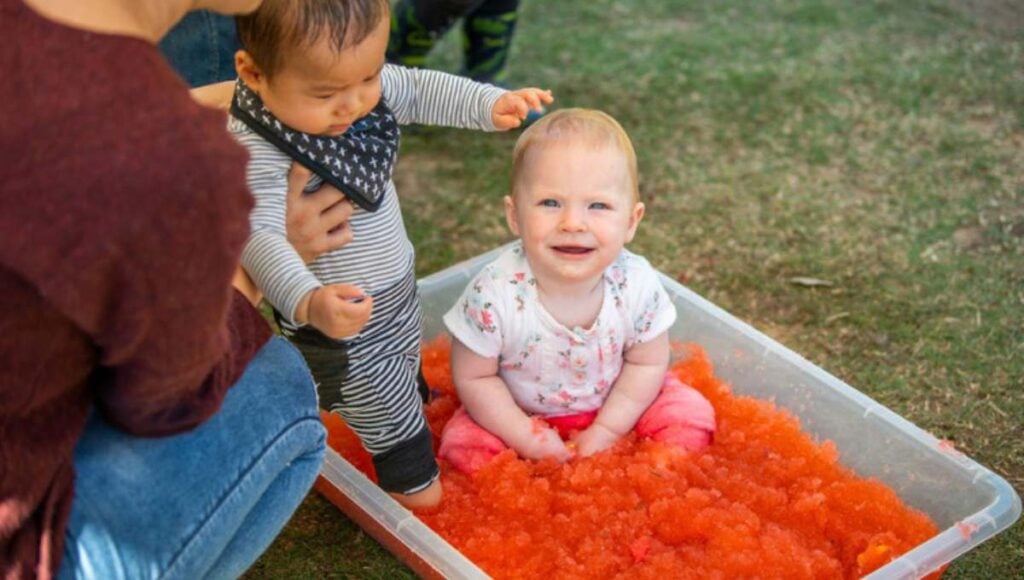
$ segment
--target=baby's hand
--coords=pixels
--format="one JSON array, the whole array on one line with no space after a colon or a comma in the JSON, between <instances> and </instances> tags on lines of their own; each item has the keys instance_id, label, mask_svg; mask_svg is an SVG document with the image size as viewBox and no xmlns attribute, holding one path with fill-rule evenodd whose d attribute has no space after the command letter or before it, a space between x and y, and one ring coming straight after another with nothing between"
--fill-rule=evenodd
<instances>
[{"instance_id":1,"label":"baby's hand","mask_svg":"<svg viewBox=\"0 0 1024 580\"><path fill-rule=\"evenodd\" d=\"M372 312L373 298L366 295L357 287L346 284L333 284L316 289L310 298L309 307L309 323L329 337L337 339L354 336L360 332L369 319Z\"/></svg>"},{"instance_id":2,"label":"baby's hand","mask_svg":"<svg viewBox=\"0 0 1024 580\"><path fill-rule=\"evenodd\" d=\"M498 130L506 130L519 127L531 109L541 113L544 109L543 105L552 103L554 99L550 91L536 88L524 88L506 93L497 100L492 111L492 122Z\"/></svg>"},{"instance_id":3,"label":"baby's hand","mask_svg":"<svg viewBox=\"0 0 1024 580\"><path fill-rule=\"evenodd\" d=\"M555 429L539 425L535 423L521 448L515 450L523 457L531 459L540 459L551 457L561 462L570 459L573 454L565 444Z\"/></svg>"},{"instance_id":4,"label":"baby's hand","mask_svg":"<svg viewBox=\"0 0 1024 580\"><path fill-rule=\"evenodd\" d=\"M576 450L579 456L584 457L589 456L609 448L613 446L620 439L619 435L596 422L589 427L575 436L573 440L576 446Z\"/></svg>"}]
</instances>

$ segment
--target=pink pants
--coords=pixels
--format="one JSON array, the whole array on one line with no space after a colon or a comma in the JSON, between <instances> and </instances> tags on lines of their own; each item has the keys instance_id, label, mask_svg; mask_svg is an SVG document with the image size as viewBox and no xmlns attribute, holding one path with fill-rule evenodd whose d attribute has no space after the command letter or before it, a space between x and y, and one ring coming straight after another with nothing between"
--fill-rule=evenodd
<instances>
[{"instance_id":1,"label":"pink pants","mask_svg":"<svg viewBox=\"0 0 1024 580\"><path fill-rule=\"evenodd\" d=\"M667 373L660 393L636 423L634 431L638 436L679 446L690 451L702 450L711 443L716 426L714 410L706 398L693 388L680 382L672 373ZM464 473L472 473L484 466L496 456L508 448L502 441L472 420L464 408L460 407L446 425L441 436L439 456ZM546 423L558 430L564 440L573 431L583 430L591 424L597 415L597 411L573 415L545 418Z\"/></svg>"}]
</instances>

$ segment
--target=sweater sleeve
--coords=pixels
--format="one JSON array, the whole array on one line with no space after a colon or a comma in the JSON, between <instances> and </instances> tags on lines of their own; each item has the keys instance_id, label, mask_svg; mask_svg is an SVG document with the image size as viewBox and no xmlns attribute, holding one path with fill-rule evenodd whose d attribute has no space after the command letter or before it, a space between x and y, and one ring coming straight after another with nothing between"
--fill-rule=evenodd
<instances>
[{"instance_id":1,"label":"sweater sleeve","mask_svg":"<svg viewBox=\"0 0 1024 580\"><path fill-rule=\"evenodd\" d=\"M60 266L46 274L41 290L91 337L99 359L93 383L97 408L112 424L136 435L161 436L192 429L217 411L227 391L240 379L247 365L270 336L270 328L251 304L230 286L248 232L248 214L253 202L244 184L245 153L224 132L222 115L215 119L182 103L184 119L147 146L154 156L165 161L162 165L136 153L144 144L129 142L105 159L106 169L90 187L111 192L103 209L113 218L106 221L86 218L95 212L97 204L68 208L69 214L81 217L73 225L87 230L90 243L74 246Z\"/></svg>"},{"instance_id":2,"label":"sweater sleeve","mask_svg":"<svg viewBox=\"0 0 1024 580\"><path fill-rule=\"evenodd\" d=\"M193 428L214 414L219 408L226 393L242 375L249 362L272 335L268 324L242 294L233 290L227 304L226 316L212 319L223 323L222 329L211 329L200 323L193 329L195 333L210 331L217 341L209 345L207 357L196 353L187 342L188 337L170 336L158 331L143 343L139 355L115 365L98 390L97 407L107 420L127 432L142 436L166 436ZM157 361L155 354L173 349L183 351L180 356ZM197 364L190 364L184 358L189 355L197 355ZM207 346L202 336L194 335L201 346Z\"/></svg>"},{"instance_id":3,"label":"sweater sleeve","mask_svg":"<svg viewBox=\"0 0 1024 580\"><path fill-rule=\"evenodd\" d=\"M395 114L399 124L423 124L492 131L496 130L491 117L495 103L507 90L436 70L408 68L387 64L382 73L382 92L386 102Z\"/></svg>"},{"instance_id":4,"label":"sweater sleeve","mask_svg":"<svg viewBox=\"0 0 1024 580\"><path fill-rule=\"evenodd\" d=\"M247 182L257 204L250 215L251 233L242 254L242 265L265 295L267 301L291 323L296 326L295 313L303 297L322 285L286 238L286 204L288 181L291 159L271 144L257 135L236 119L229 121L229 129L236 139L250 151L250 161L247 171Z\"/></svg>"}]
</instances>

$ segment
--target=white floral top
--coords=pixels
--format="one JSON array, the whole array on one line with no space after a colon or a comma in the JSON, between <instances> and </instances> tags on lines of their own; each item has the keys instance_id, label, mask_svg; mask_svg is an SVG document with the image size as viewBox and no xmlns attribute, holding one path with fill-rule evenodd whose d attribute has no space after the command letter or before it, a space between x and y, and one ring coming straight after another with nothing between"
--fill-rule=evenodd
<instances>
[{"instance_id":1,"label":"white floral top","mask_svg":"<svg viewBox=\"0 0 1024 580\"><path fill-rule=\"evenodd\" d=\"M600 407L622 369L625 352L634 345L652 339L668 329L676 319L676 311L654 270L644 258L625 250L605 272L603 304L596 320L589 329L565 327L545 310L538 298L536 281L518 242L481 271L470 283L456 304L444 316L445 325L454 337L480 356L499 359L499 375L505 382L518 405L531 415L556 416L591 411Z\"/></svg>"}]
</instances>

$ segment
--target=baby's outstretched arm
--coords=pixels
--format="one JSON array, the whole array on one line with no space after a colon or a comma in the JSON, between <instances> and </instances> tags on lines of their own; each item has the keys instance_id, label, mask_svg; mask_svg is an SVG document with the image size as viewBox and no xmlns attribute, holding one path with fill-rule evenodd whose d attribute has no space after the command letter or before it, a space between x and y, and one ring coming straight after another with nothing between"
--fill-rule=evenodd
<instances>
[{"instance_id":1,"label":"baby's outstretched arm","mask_svg":"<svg viewBox=\"0 0 1024 580\"><path fill-rule=\"evenodd\" d=\"M538 112L543 112L543 105L552 103L554 99L550 91L536 88L523 88L503 94L495 104L492 113L492 120L496 128L500 130L506 130L519 127L526 118L531 109Z\"/></svg>"},{"instance_id":2,"label":"baby's outstretched arm","mask_svg":"<svg viewBox=\"0 0 1024 580\"><path fill-rule=\"evenodd\" d=\"M582 456L588 456L610 447L633 428L639 418L655 399L659 393L670 358L670 347L667 331L651 340L638 344L626 351L623 368L608 397L591 426L576 436L577 452Z\"/></svg>"},{"instance_id":3,"label":"baby's outstretched arm","mask_svg":"<svg viewBox=\"0 0 1024 580\"><path fill-rule=\"evenodd\" d=\"M572 454L554 429L538 426L516 403L503 380L497 375L498 359L482 357L453 338L452 353L452 371L457 393L471 418L482 427L499 438L523 457L534 459L552 457L560 461L568 460Z\"/></svg>"}]
</instances>

